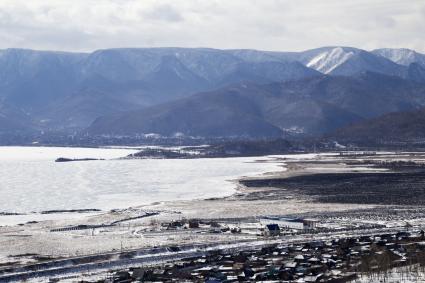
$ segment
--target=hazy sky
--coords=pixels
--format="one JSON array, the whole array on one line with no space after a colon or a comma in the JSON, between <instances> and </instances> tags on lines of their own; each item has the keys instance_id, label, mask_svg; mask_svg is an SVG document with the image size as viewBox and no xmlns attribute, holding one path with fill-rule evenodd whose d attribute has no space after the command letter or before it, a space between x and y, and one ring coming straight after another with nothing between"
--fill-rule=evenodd
<instances>
[{"instance_id":1,"label":"hazy sky","mask_svg":"<svg viewBox=\"0 0 425 283\"><path fill-rule=\"evenodd\" d=\"M425 0L221 0L37 0L0 0L0 48L18 47L23 48L78 51L89 51L102 48L121 47L145 47L168 46L228 48L249 48L269 50L300 50L329 45L340 45L371 49L382 47L408 47L425 53Z\"/></svg>"}]
</instances>

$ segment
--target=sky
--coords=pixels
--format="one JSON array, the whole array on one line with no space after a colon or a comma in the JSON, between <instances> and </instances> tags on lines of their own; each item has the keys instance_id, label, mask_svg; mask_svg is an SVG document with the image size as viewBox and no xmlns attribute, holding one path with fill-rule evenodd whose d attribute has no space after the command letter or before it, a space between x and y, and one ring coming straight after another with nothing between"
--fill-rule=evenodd
<instances>
[{"instance_id":1,"label":"sky","mask_svg":"<svg viewBox=\"0 0 425 283\"><path fill-rule=\"evenodd\" d=\"M98 49L125 47L206 47L226 49L237 49L241 48L267 50L298 51L324 46L352 46L368 50L385 47L398 48L410 48L425 53L425 0L0 0L0 49L11 48L26 48L44 50L80 51L86 52Z\"/></svg>"}]
</instances>

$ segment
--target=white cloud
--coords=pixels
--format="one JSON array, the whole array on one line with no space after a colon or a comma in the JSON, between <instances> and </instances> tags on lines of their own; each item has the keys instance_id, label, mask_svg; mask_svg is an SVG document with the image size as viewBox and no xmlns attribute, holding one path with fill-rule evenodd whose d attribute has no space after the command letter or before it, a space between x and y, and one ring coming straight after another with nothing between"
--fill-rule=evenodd
<instances>
[{"instance_id":1,"label":"white cloud","mask_svg":"<svg viewBox=\"0 0 425 283\"><path fill-rule=\"evenodd\" d=\"M103 48L121 47L175 46L192 47L239 48L250 48L272 50L301 50L328 45L346 45L369 49L384 47L406 47L425 52L425 38L422 33L425 22L425 2L421 0L300 0L296 1L282 0L114 0L0 0L0 48L17 47L25 48L86 51Z\"/></svg>"}]
</instances>

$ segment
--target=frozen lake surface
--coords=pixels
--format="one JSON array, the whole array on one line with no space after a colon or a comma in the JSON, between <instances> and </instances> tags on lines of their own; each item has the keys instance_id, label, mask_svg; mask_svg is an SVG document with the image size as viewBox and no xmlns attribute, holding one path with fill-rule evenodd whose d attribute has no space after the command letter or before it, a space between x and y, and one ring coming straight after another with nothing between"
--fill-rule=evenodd
<instances>
[{"instance_id":1,"label":"frozen lake surface","mask_svg":"<svg viewBox=\"0 0 425 283\"><path fill-rule=\"evenodd\" d=\"M95 208L105 210L116 208L122 208L161 201L181 200L217 197L233 194L236 184L230 181L242 176L252 176L267 172L283 170L276 162L254 162L257 158L178 159L170 160L161 159L141 160L119 160L115 159L135 152L135 150L114 148L104 149L82 148L26 147L0 147L0 212L8 212L27 213L58 209L86 209ZM103 158L108 160L57 163L53 161L58 157L79 158Z\"/></svg>"}]
</instances>

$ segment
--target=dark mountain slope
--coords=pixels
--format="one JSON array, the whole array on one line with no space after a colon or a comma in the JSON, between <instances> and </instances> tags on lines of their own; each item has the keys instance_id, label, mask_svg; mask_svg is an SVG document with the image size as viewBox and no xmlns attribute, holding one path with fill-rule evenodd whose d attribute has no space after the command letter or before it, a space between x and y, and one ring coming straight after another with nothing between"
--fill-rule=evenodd
<instances>
[{"instance_id":1,"label":"dark mountain slope","mask_svg":"<svg viewBox=\"0 0 425 283\"><path fill-rule=\"evenodd\" d=\"M34 130L32 128L20 123L8 118L3 116L4 115L0 115L0 132L4 133L19 132L26 131L30 131Z\"/></svg>"},{"instance_id":2,"label":"dark mountain slope","mask_svg":"<svg viewBox=\"0 0 425 283\"><path fill-rule=\"evenodd\" d=\"M131 109L137 109L138 107L130 102L123 99L121 100L111 94L95 90L89 91L82 91L75 95L72 95L64 99L62 103L51 108L38 120L38 124L47 129L51 128L57 130L73 130L79 130L86 125L98 117L104 115L110 115ZM62 126L66 124L66 128Z\"/></svg>"},{"instance_id":3,"label":"dark mountain slope","mask_svg":"<svg viewBox=\"0 0 425 283\"><path fill-rule=\"evenodd\" d=\"M424 105L425 101L425 85L401 79L401 78L368 72L364 72L354 77L344 77L328 76L320 78L314 78L303 80L303 85L298 82L290 82L284 85L290 86L294 92L332 104L338 106L364 118L375 117L385 113L410 109L414 108L418 105Z\"/></svg>"},{"instance_id":4,"label":"dark mountain slope","mask_svg":"<svg viewBox=\"0 0 425 283\"><path fill-rule=\"evenodd\" d=\"M35 131L36 127L32 124L28 116L24 112L9 106L0 103L0 133L6 134L15 133L31 132Z\"/></svg>"},{"instance_id":5,"label":"dark mountain slope","mask_svg":"<svg viewBox=\"0 0 425 283\"><path fill-rule=\"evenodd\" d=\"M179 48L137 48L133 49L114 49L100 50L89 54L79 53L51 52L16 49L0 50L0 100L10 107L23 110L40 128L49 129L73 130L86 127L97 117L111 114L111 111L117 112L154 105L181 98L198 92L215 89L226 84L244 81L263 83L301 78L317 75L316 71L308 68L297 62L288 62L273 58L269 61L251 62L235 56L224 50Z\"/></svg>"},{"instance_id":6,"label":"dark mountain slope","mask_svg":"<svg viewBox=\"0 0 425 283\"><path fill-rule=\"evenodd\" d=\"M131 135L138 134L157 133L167 136L173 135L177 132L192 136L232 136L245 135L250 136L275 135L274 129L281 129L283 134L288 132L310 134L318 134L330 131L356 121L379 116L385 113L413 109L425 105L425 85L393 77L368 72L355 77L322 76L288 82L259 85L246 83L228 87L212 92L195 95L181 100L118 115L102 117L96 120L87 131L92 134L126 134Z\"/></svg>"},{"instance_id":7,"label":"dark mountain slope","mask_svg":"<svg viewBox=\"0 0 425 283\"><path fill-rule=\"evenodd\" d=\"M25 111L31 113L38 110L47 104L59 101L64 97L71 93L73 88L77 80L74 66L84 58L85 54L26 50L18 49L0 50L0 97L7 104Z\"/></svg>"},{"instance_id":8,"label":"dark mountain slope","mask_svg":"<svg viewBox=\"0 0 425 283\"><path fill-rule=\"evenodd\" d=\"M222 50L203 48L131 48L99 50L88 54L84 53L51 52L16 49L0 50L0 100L6 120L22 124L30 123L42 130L55 130L72 131L85 128L98 117L160 104L190 96L195 93L210 91L243 82L262 84L291 81L278 100L266 99L261 103L261 96L250 95L259 104L262 119L285 130L294 127L295 131L314 132L323 132L357 119L415 107L422 104L421 98L411 90L408 81L425 82L425 70L421 63L421 57L419 53L385 52L381 55L350 47L325 47L301 52L275 52L251 50ZM392 77L364 79L360 75L371 71ZM9 116L14 112L21 112L25 115ZM334 81L330 76L322 77L322 73L337 77ZM340 75L353 77L342 80ZM392 88L397 89L397 95Z\"/></svg>"},{"instance_id":9,"label":"dark mountain slope","mask_svg":"<svg viewBox=\"0 0 425 283\"><path fill-rule=\"evenodd\" d=\"M217 84L217 86L223 86L240 82L268 83L275 82L280 82L300 79L310 77L319 76L320 72L307 68L298 62L280 62L266 61L264 62L244 62L236 64Z\"/></svg>"},{"instance_id":10,"label":"dark mountain slope","mask_svg":"<svg viewBox=\"0 0 425 283\"><path fill-rule=\"evenodd\" d=\"M425 85L418 83L405 80L397 77L393 77L369 72L366 72L354 77L334 76L322 76L287 82L280 84L274 84L275 89L269 91L275 94L278 101L274 101L271 105L275 105L279 102L288 104L294 101L309 100L319 101L322 103L326 103L347 111L363 118L374 117L390 112L399 111L406 109L412 109L419 105L425 105ZM300 111L304 112L301 108L296 108Z\"/></svg>"},{"instance_id":11,"label":"dark mountain slope","mask_svg":"<svg viewBox=\"0 0 425 283\"><path fill-rule=\"evenodd\" d=\"M240 93L231 90L227 92L203 94L194 96L189 99L184 99L171 103L155 106L145 109L108 117L103 117L96 120L88 130L92 134L119 134L124 135L138 133L157 133L166 136L170 136L182 133L189 136L217 137L218 136L247 136L252 137L275 136L280 136L281 130L261 119L261 114L256 105L245 99Z\"/></svg>"},{"instance_id":12,"label":"dark mountain slope","mask_svg":"<svg viewBox=\"0 0 425 283\"><path fill-rule=\"evenodd\" d=\"M404 76L405 78L413 81L425 83L425 67L417 63L411 63L407 68L407 69Z\"/></svg>"},{"instance_id":13,"label":"dark mountain slope","mask_svg":"<svg viewBox=\"0 0 425 283\"><path fill-rule=\"evenodd\" d=\"M408 141L421 139L425 139L425 108L421 108L421 109L413 111L391 113L372 119L364 121L339 129L335 132L329 135L329 137L340 140L357 142L378 141L385 142L398 141Z\"/></svg>"}]
</instances>

